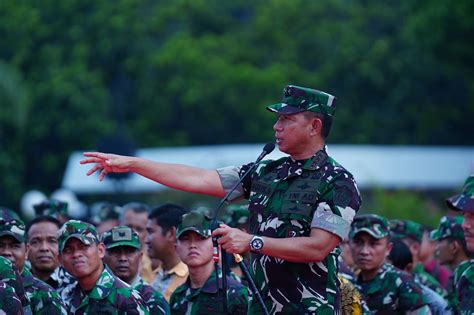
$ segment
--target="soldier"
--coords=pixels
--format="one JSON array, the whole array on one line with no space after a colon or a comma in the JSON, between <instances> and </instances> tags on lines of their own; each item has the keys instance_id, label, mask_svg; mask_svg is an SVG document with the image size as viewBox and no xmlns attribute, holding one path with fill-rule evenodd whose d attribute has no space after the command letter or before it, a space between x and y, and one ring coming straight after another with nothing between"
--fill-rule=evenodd
<instances>
[{"instance_id":1,"label":"soldier","mask_svg":"<svg viewBox=\"0 0 474 315\"><path fill-rule=\"evenodd\" d=\"M127 284L114 275L102 262L105 252L105 246L99 240L95 227L90 224L76 220L68 220L58 232L58 243L60 263L77 280L77 284L69 291L63 293L63 298L68 308L68 314L150 314L141 296Z\"/></svg>"},{"instance_id":2,"label":"soldier","mask_svg":"<svg viewBox=\"0 0 474 315\"><path fill-rule=\"evenodd\" d=\"M325 143L330 130L336 106L336 98L328 93L308 88L289 85L284 89L282 102L266 107L270 111L276 113L277 120L273 127L278 149L290 156L273 161L262 161L255 170L252 163L238 167L228 167L216 170L208 170L182 165L154 162L138 158L93 152L85 153L86 158L81 163L96 163L87 175L100 171L99 179L102 180L110 172L134 172L172 188L219 197L224 197L234 186L239 185L229 199L248 198L250 215L250 234L224 225L213 232L213 236L220 236L219 242L225 250L231 253L243 253L251 251L252 270L257 286L261 289L264 302L271 313L301 313L336 314L340 312L340 295L337 284L337 257L339 253L337 246L347 234L351 223L361 204L360 195L352 175L327 154ZM250 313L262 312L262 308L256 299L250 299ZM251 175L242 178L249 169Z\"/></svg>"},{"instance_id":3,"label":"soldier","mask_svg":"<svg viewBox=\"0 0 474 315\"><path fill-rule=\"evenodd\" d=\"M93 222L97 227L97 231L100 235L105 232L116 226L120 225L119 222L119 218L122 211L121 207L114 203L104 202L106 203L101 204L97 213L93 217Z\"/></svg>"},{"instance_id":4,"label":"soldier","mask_svg":"<svg viewBox=\"0 0 474 315\"><path fill-rule=\"evenodd\" d=\"M201 213L194 211L184 215L183 219L176 232L177 242L176 248L181 260L189 267L189 276L185 283L178 287L173 293L170 301L171 313L176 315L183 314L247 314L248 302L248 292L247 288L227 275L227 299L228 313L224 312L223 305L223 297L224 291L218 288L216 283L217 273L214 267L213 258L213 246L211 236L211 222Z\"/></svg>"},{"instance_id":5,"label":"soldier","mask_svg":"<svg viewBox=\"0 0 474 315\"><path fill-rule=\"evenodd\" d=\"M106 248L106 253L104 258L104 262L111 270L115 275L128 284L134 289L138 291L143 298L151 314L169 314L169 306L162 294L155 290L147 283L143 281L139 274L139 267L143 253L141 250L141 245L138 234L128 226L118 226L104 233L101 238Z\"/></svg>"},{"instance_id":6,"label":"soldier","mask_svg":"<svg viewBox=\"0 0 474 315\"><path fill-rule=\"evenodd\" d=\"M119 219L119 225L127 226L133 229L138 233L140 240L143 255L140 268L140 274L143 280L151 284L154 279L155 275L153 272L152 264L147 251L145 242L147 234L146 228L147 226L148 216L150 212L150 208L147 204L140 202L130 202L122 206L122 212Z\"/></svg>"},{"instance_id":7,"label":"soldier","mask_svg":"<svg viewBox=\"0 0 474 315\"><path fill-rule=\"evenodd\" d=\"M392 246L389 237L389 224L387 219L381 216L372 214L370 215L362 215L355 218L350 231L350 244L355 264L360 268L360 273L356 280L357 287L364 298L370 311L380 314L404 314L404 312L412 312L409 314L429 314L429 309L427 302L423 296L421 287L407 274L401 271L385 261L391 250Z\"/></svg>"},{"instance_id":8,"label":"soldier","mask_svg":"<svg viewBox=\"0 0 474 315\"><path fill-rule=\"evenodd\" d=\"M147 230L148 234L146 240L148 252L150 258L158 258L162 263L156 272L156 276L154 281L151 286L163 295L168 302L173 291L184 282L188 276L188 268L180 259L176 251L176 230L183 216L187 211L180 206L173 204L164 204L151 211L147 225Z\"/></svg>"},{"instance_id":9,"label":"soldier","mask_svg":"<svg viewBox=\"0 0 474 315\"><path fill-rule=\"evenodd\" d=\"M4 291L6 295L10 291L9 287L13 290L15 295L11 298L17 298L20 302L20 306L23 312L22 314L28 315L32 314L30 306L30 302L27 296L23 285L23 281L18 271L11 261L0 255L0 281L4 283L8 287ZM0 300L0 304L8 301L8 294L3 298L3 291L0 295L1 299ZM12 301L13 305L5 307L7 309L15 309L16 302ZM6 314L10 314L6 310L5 311ZM0 306L1 311L3 306Z\"/></svg>"},{"instance_id":10,"label":"soldier","mask_svg":"<svg viewBox=\"0 0 474 315\"><path fill-rule=\"evenodd\" d=\"M25 265L26 256L25 233L25 225L21 220L7 216L3 216L0 220L0 255L10 260L20 272L26 293L31 303L31 309L33 314L66 314L66 309L58 293L50 286L32 275L31 271Z\"/></svg>"},{"instance_id":11,"label":"soldier","mask_svg":"<svg viewBox=\"0 0 474 315\"><path fill-rule=\"evenodd\" d=\"M7 314L18 315L23 314L22 304L19 298L16 294L14 289L1 280L0 283L0 298L1 296L0 305L0 314Z\"/></svg>"},{"instance_id":12,"label":"soldier","mask_svg":"<svg viewBox=\"0 0 474 315\"><path fill-rule=\"evenodd\" d=\"M419 257L421 250L421 244L423 236L423 229L420 224L411 220L404 220L392 219L390 222L390 231L392 239L398 239L404 242L409 248L412 253L413 259L413 265L412 274L415 280L416 281L428 287L437 293L443 298L447 298L447 292L439 283L435 278L425 271L423 266L419 261Z\"/></svg>"},{"instance_id":13,"label":"soldier","mask_svg":"<svg viewBox=\"0 0 474 315\"><path fill-rule=\"evenodd\" d=\"M31 271L34 276L48 284L61 294L62 289L76 281L59 265L57 234L61 224L56 218L48 215L40 215L31 220L26 228L26 236L28 259L31 265Z\"/></svg>"},{"instance_id":14,"label":"soldier","mask_svg":"<svg viewBox=\"0 0 474 315\"><path fill-rule=\"evenodd\" d=\"M464 221L462 225L466 242L467 248L469 251L474 252L474 175L470 175L466 180L462 192L447 199L446 202L449 208L456 211L462 211L464 215ZM470 264L462 274L459 279L457 286L459 305L459 310L460 314L472 314L474 311L474 260L469 260Z\"/></svg>"},{"instance_id":15,"label":"soldier","mask_svg":"<svg viewBox=\"0 0 474 315\"><path fill-rule=\"evenodd\" d=\"M448 300L450 308L456 315L458 306L458 294L456 289L458 281L463 273L471 264L469 259L473 256L467 249L463 231L462 229L463 217L458 216L454 217L449 217L445 216L441 218L439 226L437 230L432 231L431 236L432 239L437 241L436 248L437 256L441 264L447 265L454 270L448 293Z\"/></svg>"},{"instance_id":16,"label":"soldier","mask_svg":"<svg viewBox=\"0 0 474 315\"><path fill-rule=\"evenodd\" d=\"M58 220L61 225L66 222L69 218L68 209L68 203L66 202L55 199L46 199L40 203L33 205L36 215L45 216L50 216Z\"/></svg>"}]
</instances>

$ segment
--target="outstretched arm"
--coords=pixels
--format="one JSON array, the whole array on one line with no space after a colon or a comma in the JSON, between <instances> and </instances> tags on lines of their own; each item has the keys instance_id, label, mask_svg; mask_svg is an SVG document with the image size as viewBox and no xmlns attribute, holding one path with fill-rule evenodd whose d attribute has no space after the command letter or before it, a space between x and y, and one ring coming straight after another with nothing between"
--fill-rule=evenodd
<instances>
[{"instance_id":1,"label":"outstretched arm","mask_svg":"<svg viewBox=\"0 0 474 315\"><path fill-rule=\"evenodd\" d=\"M210 195L218 197L224 197L224 192L219 175L215 170L209 170L178 164L156 162L136 157L126 156L96 152L87 152L83 155L87 157L79 163L84 164L96 163L87 173L88 176L98 171L99 172L99 180L103 180L108 173L133 172L159 183L174 189L195 193Z\"/></svg>"}]
</instances>

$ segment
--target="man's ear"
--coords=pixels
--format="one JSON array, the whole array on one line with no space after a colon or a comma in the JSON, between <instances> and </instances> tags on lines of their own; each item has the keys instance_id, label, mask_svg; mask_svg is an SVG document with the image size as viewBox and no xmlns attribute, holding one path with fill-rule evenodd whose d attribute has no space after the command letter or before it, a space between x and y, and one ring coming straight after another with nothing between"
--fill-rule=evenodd
<instances>
[{"instance_id":1,"label":"man's ear","mask_svg":"<svg viewBox=\"0 0 474 315\"><path fill-rule=\"evenodd\" d=\"M319 118L316 117L312 119L312 130L311 134L314 135L321 134L322 130L322 120Z\"/></svg>"},{"instance_id":2,"label":"man's ear","mask_svg":"<svg viewBox=\"0 0 474 315\"><path fill-rule=\"evenodd\" d=\"M97 248L99 255L99 256L102 260L105 256L105 251L106 251L104 243L101 242L97 244Z\"/></svg>"},{"instance_id":3,"label":"man's ear","mask_svg":"<svg viewBox=\"0 0 474 315\"><path fill-rule=\"evenodd\" d=\"M170 240L172 240L175 244L176 240L176 227L171 227L166 233L166 237Z\"/></svg>"}]
</instances>

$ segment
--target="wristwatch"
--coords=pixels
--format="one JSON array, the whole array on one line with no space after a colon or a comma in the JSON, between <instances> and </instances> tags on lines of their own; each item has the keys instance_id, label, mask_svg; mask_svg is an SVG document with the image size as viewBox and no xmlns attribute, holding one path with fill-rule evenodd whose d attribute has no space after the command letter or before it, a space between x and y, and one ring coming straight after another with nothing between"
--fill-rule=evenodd
<instances>
[{"instance_id":1,"label":"wristwatch","mask_svg":"<svg viewBox=\"0 0 474 315\"><path fill-rule=\"evenodd\" d=\"M251 240L249 246L250 244L250 247L251 251L256 252L257 252L261 251L264 245L264 242L262 237L255 235L254 235Z\"/></svg>"}]
</instances>

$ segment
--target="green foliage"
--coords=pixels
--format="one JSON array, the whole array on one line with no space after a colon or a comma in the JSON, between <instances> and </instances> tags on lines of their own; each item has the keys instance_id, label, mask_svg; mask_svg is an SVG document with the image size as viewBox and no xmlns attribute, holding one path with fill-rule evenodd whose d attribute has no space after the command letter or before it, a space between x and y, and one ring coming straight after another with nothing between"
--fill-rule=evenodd
<instances>
[{"instance_id":1,"label":"green foliage","mask_svg":"<svg viewBox=\"0 0 474 315\"><path fill-rule=\"evenodd\" d=\"M333 143L472 145L472 125L468 118L474 115L474 93L472 57L473 2L465 0L449 3L445 1L341 1L274 0L260 1L175 0L61 1L6 1L0 2L0 149L0 170L5 191L0 197L4 205L16 206L18 197L26 189L35 187L49 192L59 186L68 155L73 150L94 149L104 137L120 133L132 137L138 147L265 142L273 137L272 125L275 117L264 110L265 106L278 100L285 85L289 83L318 88L338 96L338 110L329 141Z\"/></svg>"},{"instance_id":2,"label":"green foliage","mask_svg":"<svg viewBox=\"0 0 474 315\"><path fill-rule=\"evenodd\" d=\"M395 190L391 191L374 188L369 194L369 198L364 199L364 202L362 211L365 213L375 213L386 217L389 219L409 219L433 228L437 227L441 216L446 215L446 210L440 207L441 203L434 203L433 199L418 192L405 190Z\"/></svg>"}]
</instances>

